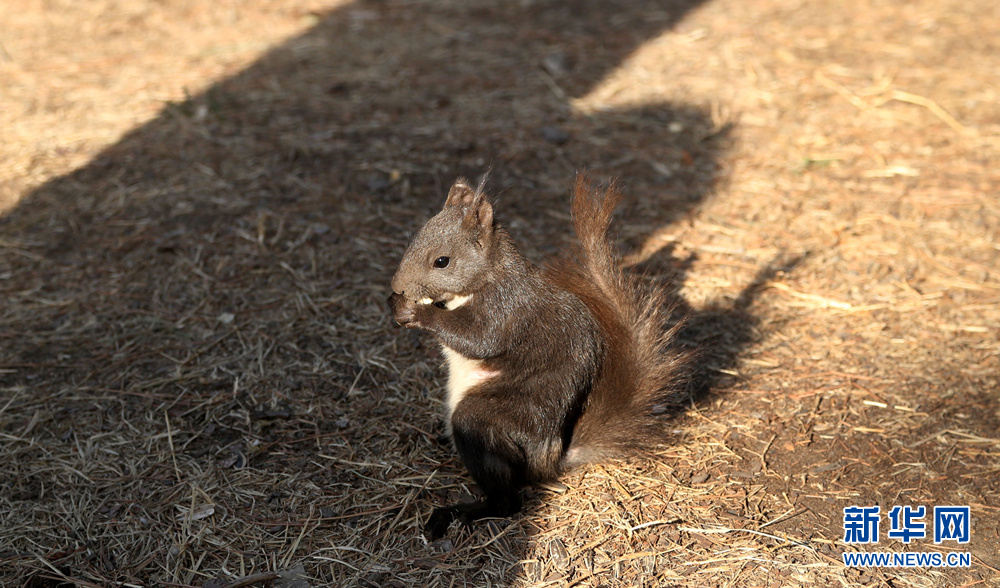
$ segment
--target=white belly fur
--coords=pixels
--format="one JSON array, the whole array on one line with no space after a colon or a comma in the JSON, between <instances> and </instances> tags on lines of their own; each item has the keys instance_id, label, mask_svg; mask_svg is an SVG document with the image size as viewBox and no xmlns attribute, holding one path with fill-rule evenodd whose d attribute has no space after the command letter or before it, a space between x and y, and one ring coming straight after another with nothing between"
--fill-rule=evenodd
<instances>
[{"instance_id":1,"label":"white belly fur","mask_svg":"<svg viewBox=\"0 0 1000 588\"><path fill-rule=\"evenodd\" d=\"M483 366L481 360L467 358L447 346L442 346L449 370L448 388L447 393L448 415L449 425L453 413L458 405L472 387L484 381L499 375L499 372L487 370Z\"/></svg>"}]
</instances>

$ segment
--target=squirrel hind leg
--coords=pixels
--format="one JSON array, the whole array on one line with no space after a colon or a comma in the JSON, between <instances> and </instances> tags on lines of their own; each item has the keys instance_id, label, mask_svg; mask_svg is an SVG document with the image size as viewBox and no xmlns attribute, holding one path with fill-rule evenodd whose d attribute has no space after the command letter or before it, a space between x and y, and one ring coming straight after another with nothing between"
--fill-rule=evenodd
<instances>
[{"instance_id":1,"label":"squirrel hind leg","mask_svg":"<svg viewBox=\"0 0 1000 588\"><path fill-rule=\"evenodd\" d=\"M518 512L522 504L519 491L526 481L526 464L524 460L524 451L502 435L494 435L482 425L480 412L472 409L475 404L465 399L452 415L451 426L452 440L466 468L485 495L485 499L471 504L458 504L434 509L424 528L425 534L432 539L443 536L452 522L457 519L468 525L478 519L490 517L508 517Z\"/></svg>"}]
</instances>

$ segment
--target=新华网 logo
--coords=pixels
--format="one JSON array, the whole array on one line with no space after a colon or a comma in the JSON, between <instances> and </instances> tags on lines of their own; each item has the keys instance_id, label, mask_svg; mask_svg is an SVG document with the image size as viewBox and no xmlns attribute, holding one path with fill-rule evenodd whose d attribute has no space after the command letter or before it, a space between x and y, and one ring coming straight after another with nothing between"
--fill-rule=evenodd
<instances>
[{"instance_id":1,"label":"\u65b0\u534e\u7f51 logo","mask_svg":"<svg viewBox=\"0 0 1000 588\"><path fill-rule=\"evenodd\" d=\"M964 552L943 553L935 552L844 552L843 557L844 565L870 567L967 567L971 565L971 554ZM933 510L932 535L934 544L941 544L947 541L953 541L961 545L969 543L971 536L971 515L969 506L935 506ZM867 507L853 506L844 508L843 527L844 531L843 542L847 544L862 545L879 543L882 509L876 505ZM907 505L894 507L887 513L889 525L886 534L887 538L897 540L907 545L916 540L922 540L928 538L927 510L925 506L914 507Z\"/></svg>"}]
</instances>

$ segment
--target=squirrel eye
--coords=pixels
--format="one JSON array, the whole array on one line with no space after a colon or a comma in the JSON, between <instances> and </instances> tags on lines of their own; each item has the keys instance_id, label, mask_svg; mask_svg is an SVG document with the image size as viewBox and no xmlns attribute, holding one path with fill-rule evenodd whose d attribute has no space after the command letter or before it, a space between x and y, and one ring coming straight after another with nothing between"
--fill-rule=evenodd
<instances>
[{"instance_id":1,"label":"squirrel eye","mask_svg":"<svg viewBox=\"0 0 1000 588\"><path fill-rule=\"evenodd\" d=\"M450 258L446 256L441 256L436 259L433 263L433 268L444 268L448 266L450 262Z\"/></svg>"}]
</instances>

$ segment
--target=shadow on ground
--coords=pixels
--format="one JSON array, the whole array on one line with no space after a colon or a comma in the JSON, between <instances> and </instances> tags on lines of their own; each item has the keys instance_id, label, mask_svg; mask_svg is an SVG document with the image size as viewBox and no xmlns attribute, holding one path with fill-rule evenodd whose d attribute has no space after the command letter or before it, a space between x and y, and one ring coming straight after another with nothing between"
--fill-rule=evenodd
<instances>
[{"instance_id":1,"label":"shadow on ground","mask_svg":"<svg viewBox=\"0 0 1000 588\"><path fill-rule=\"evenodd\" d=\"M582 115L570 107L645 41L676 25L699 1L590 2L361 2L322 16L316 28L269 53L250 69L166 110L83 167L36 190L1 220L0 283L6 301L0 312L0 380L7 461L0 469L5 528L20 529L21 539L3 552L7 577L62 575L83 581L205 586L226 569L253 571L304 561L308 575L330 585L439 585L458 573L470 584L509 578L528 538L511 532L495 544L500 560L462 559L483 537L463 535L430 547L421 540L417 525L431 508L464 494L470 483L455 456L433 443L440 373L425 339L394 329L383 306L393 268L410 235L442 203L446 188L457 175L477 176L492 165L498 212L530 257L538 259L567 241L567 190L577 170L623 178L628 201L620 216L622 231L632 238L682 218L713 193L726 134L697 106L667 103ZM751 288L737 309L692 317L687 340L718 343L712 366L724 369L752 339ZM684 261L661 255L652 276L682 278ZM505 533L503 524L482 527L479 534Z\"/></svg>"}]
</instances>

